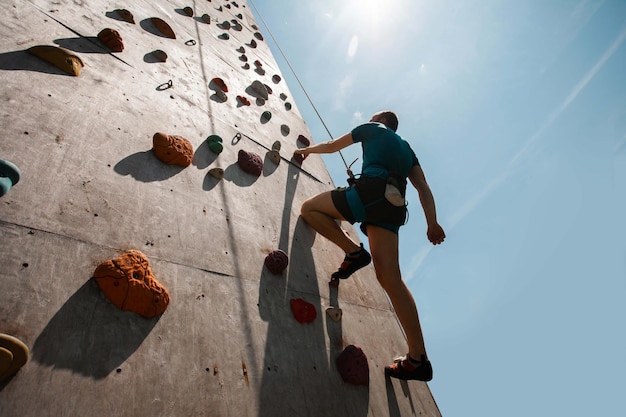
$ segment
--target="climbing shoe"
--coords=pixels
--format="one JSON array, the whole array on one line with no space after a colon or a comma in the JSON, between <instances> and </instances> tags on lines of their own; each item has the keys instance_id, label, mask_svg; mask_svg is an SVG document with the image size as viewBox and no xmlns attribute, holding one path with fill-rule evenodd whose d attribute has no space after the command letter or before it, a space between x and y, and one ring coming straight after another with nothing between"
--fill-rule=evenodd
<instances>
[{"instance_id":1,"label":"climbing shoe","mask_svg":"<svg viewBox=\"0 0 626 417\"><path fill-rule=\"evenodd\" d=\"M348 278L351 274L364 267L368 265L371 261L371 257L369 253L364 249L361 243L361 248L358 250L345 256L344 260L339 268L331 277L334 282L338 279L344 279Z\"/></svg>"},{"instance_id":2,"label":"climbing shoe","mask_svg":"<svg viewBox=\"0 0 626 417\"><path fill-rule=\"evenodd\" d=\"M425 355L421 355L421 360L417 361L408 355L404 357L397 358L391 366L385 366L385 375L391 377L403 380L411 380L428 381L432 380L433 374L431 363L426 359Z\"/></svg>"}]
</instances>

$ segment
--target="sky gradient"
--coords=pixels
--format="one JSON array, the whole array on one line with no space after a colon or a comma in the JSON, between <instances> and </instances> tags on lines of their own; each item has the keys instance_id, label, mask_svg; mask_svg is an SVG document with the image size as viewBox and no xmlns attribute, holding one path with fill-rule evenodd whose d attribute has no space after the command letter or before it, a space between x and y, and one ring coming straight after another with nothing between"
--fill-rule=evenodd
<instances>
[{"instance_id":1,"label":"sky gradient","mask_svg":"<svg viewBox=\"0 0 626 417\"><path fill-rule=\"evenodd\" d=\"M255 0L248 3L256 7L285 55L335 138L384 109L396 110L400 119L398 133L413 145L436 199L439 220L449 237L435 248L426 239L424 217L415 190L408 192L410 218L399 234L402 273L416 299L435 376L429 385L443 415L494 417L626 415L622 396L626 388L626 338L624 334L626 283L626 104L626 2L619 0L550 1L364 0L314 0L285 1ZM297 104L317 144L330 138L271 39L267 39ZM323 157L336 184L345 186L345 169L338 154ZM361 154L356 144L342 153L349 163ZM360 158L353 170L359 172Z\"/></svg>"}]
</instances>

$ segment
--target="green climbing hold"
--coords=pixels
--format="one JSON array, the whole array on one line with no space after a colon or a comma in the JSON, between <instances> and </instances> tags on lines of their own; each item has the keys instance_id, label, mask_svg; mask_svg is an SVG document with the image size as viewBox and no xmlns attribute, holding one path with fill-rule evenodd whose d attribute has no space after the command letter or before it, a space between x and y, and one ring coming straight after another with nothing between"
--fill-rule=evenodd
<instances>
[{"instance_id":1,"label":"green climbing hold","mask_svg":"<svg viewBox=\"0 0 626 417\"><path fill-rule=\"evenodd\" d=\"M217 154L219 154L223 151L223 147L222 143L223 141L221 137L217 135L210 135L206 140L211 151Z\"/></svg>"},{"instance_id":2,"label":"green climbing hold","mask_svg":"<svg viewBox=\"0 0 626 417\"><path fill-rule=\"evenodd\" d=\"M262 114L261 119L265 121L269 121L270 120L272 116L270 112L268 111L264 111Z\"/></svg>"}]
</instances>

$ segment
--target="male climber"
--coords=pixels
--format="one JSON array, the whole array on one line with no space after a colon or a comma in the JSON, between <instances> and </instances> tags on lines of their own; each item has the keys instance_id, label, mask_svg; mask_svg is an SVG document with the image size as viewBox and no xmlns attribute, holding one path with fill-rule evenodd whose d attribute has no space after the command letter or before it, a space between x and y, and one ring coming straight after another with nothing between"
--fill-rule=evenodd
<instances>
[{"instance_id":1,"label":"male climber","mask_svg":"<svg viewBox=\"0 0 626 417\"><path fill-rule=\"evenodd\" d=\"M393 364L385 367L385 374L391 377L407 380L428 381L432 379L432 368L427 356L415 301L401 277L398 249L398 230L405 222L406 216L405 191L408 178L418 192L427 223L427 238L435 245L442 243L445 237L444 231L437 221L435 201L422 169L414 152L408 143L397 134L398 118L394 112L384 111L374 115L369 122L356 127L351 132L331 141L296 150L295 152L305 158L311 153L331 153L336 152L354 143L360 142L363 150L362 174L349 186L318 194L304 202L301 208L301 215L310 226L344 250L346 255L339 269L332 276L333 280L348 278L351 274L373 261L377 278L389 297L407 337L408 355L396 359ZM336 220L344 220L351 223L360 222L362 230L368 238L371 256L363 246L358 244L344 231Z\"/></svg>"}]
</instances>

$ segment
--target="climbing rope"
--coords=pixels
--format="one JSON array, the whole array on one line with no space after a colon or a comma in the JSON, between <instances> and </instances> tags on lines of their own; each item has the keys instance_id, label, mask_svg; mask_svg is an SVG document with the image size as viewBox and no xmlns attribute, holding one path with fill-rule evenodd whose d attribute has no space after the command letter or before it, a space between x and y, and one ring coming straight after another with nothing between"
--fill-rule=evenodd
<instances>
[{"instance_id":1,"label":"climbing rope","mask_svg":"<svg viewBox=\"0 0 626 417\"><path fill-rule=\"evenodd\" d=\"M282 49L259 11L252 0L249 0L249 2L257 13L268 33L277 47L281 55L287 64L306 97L331 139L332 141L334 138L323 119L317 108L310 97L308 93ZM341 158L347 171L348 177L348 182L351 186L355 178L353 172L351 171L351 167L358 159L356 159L348 165L341 151L338 151Z\"/></svg>"}]
</instances>

